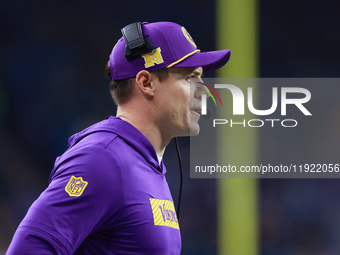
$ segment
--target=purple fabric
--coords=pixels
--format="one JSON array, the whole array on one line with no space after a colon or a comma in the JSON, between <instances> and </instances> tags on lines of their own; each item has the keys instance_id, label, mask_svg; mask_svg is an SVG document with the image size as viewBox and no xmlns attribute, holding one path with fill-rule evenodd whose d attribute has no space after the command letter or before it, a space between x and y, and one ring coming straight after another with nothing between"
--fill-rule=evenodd
<instances>
[{"instance_id":1,"label":"purple fabric","mask_svg":"<svg viewBox=\"0 0 340 255\"><path fill-rule=\"evenodd\" d=\"M150 204L150 198L173 201L165 177L166 169L163 163L159 165L156 153L148 140L138 130L128 123L116 117L111 117L96 124L73 136L69 140L69 149L56 160L54 169L51 174L49 186L33 204L18 228L6 254L134 254L180 254L181 248L181 239L179 229L167 226L155 225L153 211ZM83 181L88 183L82 191L81 196L71 196L65 191L72 176L81 177Z\"/></svg>"},{"instance_id":2,"label":"purple fabric","mask_svg":"<svg viewBox=\"0 0 340 255\"><path fill-rule=\"evenodd\" d=\"M151 23L143 22L142 27L144 37L150 39L154 44L156 49L160 47L163 60L163 62L155 63L149 67L145 67L145 59L141 56L129 61L125 56L125 49L126 43L123 37L119 39L110 56L110 62L111 80L118 80L133 77L140 71L145 69L151 72L159 69L167 67L178 60L179 62L171 67L197 67L202 66L205 71L215 70L221 67L227 63L230 57L230 50L225 50L205 52L195 52L197 48L192 38L186 30L183 31L182 26L171 22L161 22ZM194 53L180 61L179 60L181 59L191 53Z\"/></svg>"}]
</instances>

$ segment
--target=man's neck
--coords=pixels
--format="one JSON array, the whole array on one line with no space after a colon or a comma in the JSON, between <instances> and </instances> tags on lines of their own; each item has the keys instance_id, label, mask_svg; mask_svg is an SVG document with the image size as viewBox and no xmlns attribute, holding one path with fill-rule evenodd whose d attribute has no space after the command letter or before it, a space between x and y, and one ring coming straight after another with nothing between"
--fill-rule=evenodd
<instances>
[{"instance_id":1,"label":"man's neck","mask_svg":"<svg viewBox=\"0 0 340 255\"><path fill-rule=\"evenodd\" d=\"M128 114L119 108L117 111L117 115L116 116L129 123L140 131L150 142L154 148L157 155L161 157L163 157L164 152L167 145L170 141L172 139L164 139L164 138L160 129L153 121L148 119L149 118L143 118L141 114L134 114L130 113Z\"/></svg>"}]
</instances>

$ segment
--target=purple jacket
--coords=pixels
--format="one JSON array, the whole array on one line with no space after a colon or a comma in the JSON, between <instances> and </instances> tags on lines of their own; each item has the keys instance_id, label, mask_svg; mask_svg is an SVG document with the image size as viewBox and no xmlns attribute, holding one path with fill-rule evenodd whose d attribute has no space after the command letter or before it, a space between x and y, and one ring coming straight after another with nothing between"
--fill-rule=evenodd
<instances>
[{"instance_id":1,"label":"purple jacket","mask_svg":"<svg viewBox=\"0 0 340 255\"><path fill-rule=\"evenodd\" d=\"M163 163L159 164L155 150L145 136L130 124L116 117L110 117L72 136L69 140L69 147L64 154L57 158L47 188L32 205L15 233L7 254L102 254L180 254L181 248L181 237L177 218L169 188L165 177L166 169Z\"/></svg>"}]
</instances>

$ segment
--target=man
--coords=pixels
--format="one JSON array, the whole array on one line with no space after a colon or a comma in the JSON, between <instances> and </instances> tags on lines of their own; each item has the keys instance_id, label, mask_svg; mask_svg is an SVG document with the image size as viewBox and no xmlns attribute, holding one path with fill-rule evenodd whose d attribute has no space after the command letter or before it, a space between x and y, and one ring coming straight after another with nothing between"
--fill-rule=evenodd
<instances>
[{"instance_id":1,"label":"man","mask_svg":"<svg viewBox=\"0 0 340 255\"><path fill-rule=\"evenodd\" d=\"M107 74L110 78L111 93L117 105L117 116L108 118L72 136L69 140L69 149L56 160L47 188L33 204L15 233L7 254L180 254L181 242L179 226L173 202L165 176L166 170L162 158L166 147L172 138L179 136L197 135L199 131L198 124L202 90L198 89L203 70L214 70L226 64L230 56L230 50L200 53L191 37L185 29L177 24L169 22L134 23L122 29L123 36L114 47L107 66Z\"/></svg>"}]
</instances>

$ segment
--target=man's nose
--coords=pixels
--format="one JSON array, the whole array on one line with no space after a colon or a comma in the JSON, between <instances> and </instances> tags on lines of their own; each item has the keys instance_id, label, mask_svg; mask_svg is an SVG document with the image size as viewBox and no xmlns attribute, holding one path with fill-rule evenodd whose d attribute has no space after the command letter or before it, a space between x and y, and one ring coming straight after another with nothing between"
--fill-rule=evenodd
<instances>
[{"instance_id":1,"label":"man's nose","mask_svg":"<svg viewBox=\"0 0 340 255\"><path fill-rule=\"evenodd\" d=\"M209 96L210 98L210 92L208 88L200 78L200 81L197 81L196 84L195 97L197 98L201 98L202 94L206 94L207 99Z\"/></svg>"}]
</instances>

